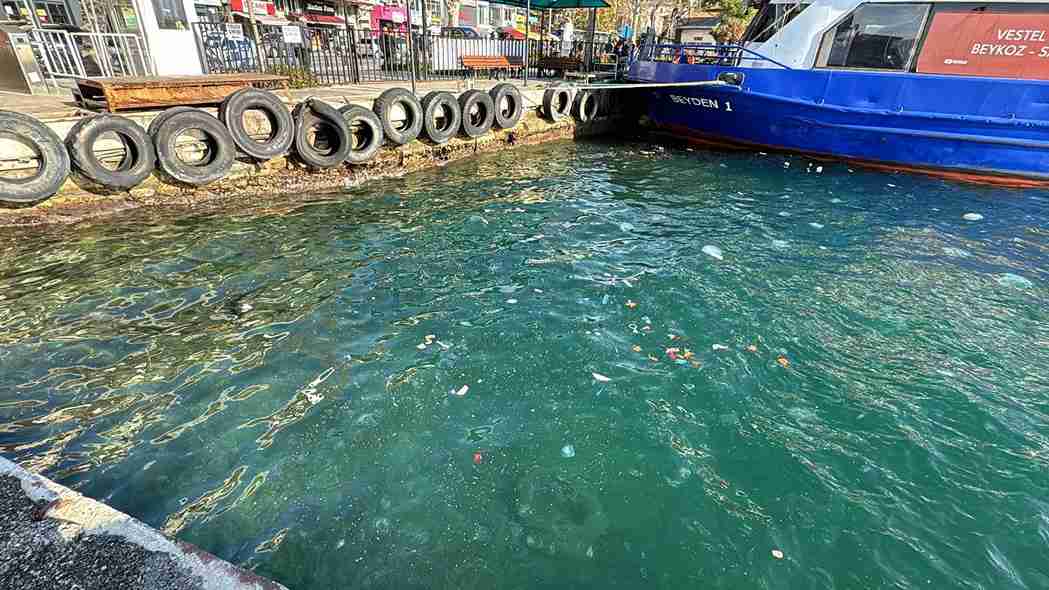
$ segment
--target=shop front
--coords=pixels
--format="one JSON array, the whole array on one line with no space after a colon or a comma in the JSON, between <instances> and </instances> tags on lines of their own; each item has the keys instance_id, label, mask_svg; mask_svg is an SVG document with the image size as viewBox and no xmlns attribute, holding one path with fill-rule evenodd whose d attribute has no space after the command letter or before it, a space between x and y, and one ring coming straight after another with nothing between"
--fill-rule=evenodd
<instances>
[{"instance_id":1,"label":"shop front","mask_svg":"<svg viewBox=\"0 0 1049 590\"><path fill-rule=\"evenodd\" d=\"M194 0L139 0L141 24L157 75L197 75L202 73L201 63L192 26L198 20Z\"/></svg>"}]
</instances>

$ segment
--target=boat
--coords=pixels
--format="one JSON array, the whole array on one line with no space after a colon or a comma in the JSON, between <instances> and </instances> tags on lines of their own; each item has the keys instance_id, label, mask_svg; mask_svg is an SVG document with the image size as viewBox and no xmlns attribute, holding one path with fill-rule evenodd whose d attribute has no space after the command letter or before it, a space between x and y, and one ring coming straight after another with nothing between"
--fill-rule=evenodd
<instances>
[{"instance_id":1,"label":"boat","mask_svg":"<svg viewBox=\"0 0 1049 590\"><path fill-rule=\"evenodd\" d=\"M645 109L649 122L656 130L703 144L767 151L795 152L822 159L841 159L876 168L915 171L963 180L1017 186L1049 186L1049 4L1023 1L997 2L818 0L807 2L765 0L738 44L726 45L651 42L644 45L626 74L629 81L649 84Z\"/></svg>"}]
</instances>

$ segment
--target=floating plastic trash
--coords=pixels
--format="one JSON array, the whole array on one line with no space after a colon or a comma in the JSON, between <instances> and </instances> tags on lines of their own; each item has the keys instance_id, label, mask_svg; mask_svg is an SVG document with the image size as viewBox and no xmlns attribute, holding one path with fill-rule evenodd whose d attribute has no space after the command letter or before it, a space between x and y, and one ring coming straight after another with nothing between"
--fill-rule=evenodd
<instances>
[{"instance_id":1,"label":"floating plastic trash","mask_svg":"<svg viewBox=\"0 0 1049 590\"><path fill-rule=\"evenodd\" d=\"M562 457L567 458L574 458L576 453L575 452L574 446L570 444L565 444L561 449L561 453Z\"/></svg>"},{"instance_id":2,"label":"floating plastic trash","mask_svg":"<svg viewBox=\"0 0 1049 590\"><path fill-rule=\"evenodd\" d=\"M1033 287L1033 283L1028 279L1012 273L1005 273L998 276L995 280L1002 286L1018 288L1029 288Z\"/></svg>"},{"instance_id":3,"label":"floating plastic trash","mask_svg":"<svg viewBox=\"0 0 1049 590\"><path fill-rule=\"evenodd\" d=\"M721 344L713 344L712 346L712 350L717 351L729 350L729 347Z\"/></svg>"},{"instance_id":4,"label":"floating plastic trash","mask_svg":"<svg viewBox=\"0 0 1049 590\"><path fill-rule=\"evenodd\" d=\"M592 375L595 380L599 382L610 382L611 380L612 379L604 375L594 372L593 371Z\"/></svg>"},{"instance_id":5,"label":"floating plastic trash","mask_svg":"<svg viewBox=\"0 0 1049 590\"><path fill-rule=\"evenodd\" d=\"M779 560L784 558L785 556L783 552L781 550L777 549L772 549L771 553L774 558Z\"/></svg>"},{"instance_id":6,"label":"floating plastic trash","mask_svg":"<svg viewBox=\"0 0 1049 590\"><path fill-rule=\"evenodd\" d=\"M808 225L816 229L823 229L824 225L817 222L810 222Z\"/></svg>"},{"instance_id":7,"label":"floating plastic trash","mask_svg":"<svg viewBox=\"0 0 1049 590\"><path fill-rule=\"evenodd\" d=\"M843 202L842 199L838 198L832 198L830 201L830 203L835 204L839 204Z\"/></svg>"},{"instance_id":8,"label":"floating plastic trash","mask_svg":"<svg viewBox=\"0 0 1049 590\"><path fill-rule=\"evenodd\" d=\"M965 214L961 217L965 220L970 221L980 221L984 219L984 217L982 214L971 212Z\"/></svg>"},{"instance_id":9,"label":"floating plastic trash","mask_svg":"<svg viewBox=\"0 0 1049 590\"><path fill-rule=\"evenodd\" d=\"M782 367L787 368L791 365L790 364L789 360L785 357L781 355L777 359L777 361Z\"/></svg>"},{"instance_id":10,"label":"floating plastic trash","mask_svg":"<svg viewBox=\"0 0 1049 590\"><path fill-rule=\"evenodd\" d=\"M451 394L460 397L465 396L469 389L469 385L464 385L457 390L452 390Z\"/></svg>"},{"instance_id":11,"label":"floating plastic trash","mask_svg":"<svg viewBox=\"0 0 1049 590\"><path fill-rule=\"evenodd\" d=\"M719 247L711 245L706 245L702 247L702 252L707 255L718 260L723 260L723 252Z\"/></svg>"},{"instance_id":12,"label":"floating plastic trash","mask_svg":"<svg viewBox=\"0 0 1049 590\"><path fill-rule=\"evenodd\" d=\"M510 298L512 299L507 299L506 302L508 304L514 304L518 303L518 300L516 299Z\"/></svg>"},{"instance_id":13,"label":"floating plastic trash","mask_svg":"<svg viewBox=\"0 0 1049 590\"><path fill-rule=\"evenodd\" d=\"M632 309L636 308L638 304L632 300L628 300L625 305L629 308Z\"/></svg>"},{"instance_id":14,"label":"floating plastic trash","mask_svg":"<svg viewBox=\"0 0 1049 590\"><path fill-rule=\"evenodd\" d=\"M758 347L753 344L746 346L746 351L754 353L758 352Z\"/></svg>"}]
</instances>

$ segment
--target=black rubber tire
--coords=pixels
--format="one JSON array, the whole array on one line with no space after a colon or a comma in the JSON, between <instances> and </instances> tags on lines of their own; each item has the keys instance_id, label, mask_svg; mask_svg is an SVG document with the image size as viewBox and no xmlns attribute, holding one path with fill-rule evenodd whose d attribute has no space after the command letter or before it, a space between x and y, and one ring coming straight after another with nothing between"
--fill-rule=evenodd
<instances>
[{"instance_id":1,"label":"black rubber tire","mask_svg":"<svg viewBox=\"0 0 1049 590\"><path fill-rule=\"evenodd\" d=\"M283 155L289 151L294 140L295 126L289 111L282 101L273 93L249 87L234 92L225 98L219 108L219 118L226 126L240 151L257 161L266 161ZM264 113L268 120L271 130L269 137L261 142L250 135L244 125L243 114L250 110L258 110Z\"/></svg>"},{"instance_id":2,"label":"black rubber tire","mask_svg":"<svg viewBox=\"0 0 1049 590\"><path fill-rule=\"evenodd\" d=\"M494 104L494 125L501 129L511 129L520 121L524 113L524 100L519 90L515 85L507 83L501 83L492 88L489 92ZM504 109L504 102L507 108Z\"/></svg>"},{"instance_id":3,"label":"black rubber tire","mask_svg":"<svg viewBox=\"0 0 1049 590\"><path fill-rule=\"evenodd\" d=\"M156 155L158 172L169 179L182 184L193 186L201 186L223 178L232 167L236 154L236 148L228 129L217 119L199 108L170 114L157 127L152 137ZM198 130L204 134L209 145L210 157L201 164L184 162L178 157L175 140L187 130Z\"/></svg>"},{"instance_id":4,"label":"black rubber tire","mask_svg":"<svg viewBox=\"0 0 1049 590\"><path fill-rule=\"evenodd\" d=\"M31 117L20 113L0 110L0 136L14 137L31 147L36 153L39 163L39 168L33 176L26 178L0 178L0 202L15 204L24 204L37 202L51 197L59 190L69 174L70 166L69 155L59 136L47 126Z\"/></svg>"},{"instance_id":5,"label":"black rubber tire","mask_svg":"<svg viewBox=\"0 0 1049 590\"><path fill-rule=\"evenodd\" d=\"M411 92L403 88L392 88L383 92L373 103L373 111L380 118L386 138L395 145L404 145L416 139L421 131L423 124L422 106L418 98ZM405 123L397 123L392 120L394 108L398 104L402 107L407 117Z\"/></svg>"},{"instance_id":6,"label":"black rubber tire","mask_svg":"<svg viewBox=\"0 0 1049 590\"><path fill-rule=\"evenodd\" d=\"M580 90L576 95L572 103L572 113L576 120L582 123L592 122L597 116L599 112L599 98L594 92L587 90Z\"/></svg>"},{"instance_id":7,"label":"black rubber tire","mask_svg":"<svg viewBox=\"0 0 1049 590\"><path fill-rule=\"evenodd\" d=\"M384 142L383 128L380 120L373 112L364 107L357 105L345 105L338 110L347 125L350 148L346 160L349 164L361 164L369 161L374 158ZM354 130L360 128L360 132Z\"/></svg>"},{"instance_id":8,"label":"black rubber tire","mask_svg":"<svg viewBox=\"0 0 1049 590\"><path fill-rule=\"evenodd\" d=\"M175 106L161 112L152 119L147 127L147 135L151 138L155 136L156 131L165 120L172 115L180 112L195 111L200 110L195 107L183 106Z\"/></svg>"},{"instance_id":9,"label":"black rubber tire","mask_svg":"<svg viewBox=\"0 0 1049 590\"><path fill-rule=\"evenodd\" d=\"M548 119L552 121L558 121L568 114L573 103L571 93L568 88L558 87L545 89L543 97L543 110Z\"/></svg>"},{"instance_id":10,"label":"black rubber tire","mask_svg":"<svg viewBox=\"0 0 1049 590\"><path fill-rule=\"evenodd\" d=\"M460 94L458 101L460 106L462 122L461 126L463 134L470 138L476 138L486 133L490 130L494 120L494 104L489 94L479 90L472 89Z\"/></svg>"},{"instance_id":11,"label":"black rubber tire","mask_svg":"<svg viewBox=\"0 0 1049 590\"><path fill-rule=\"evenodd\" d=\"M336 109L321 100L308 99L296 106L292 113L295 126L294 148L298 159L308 166L315 168L332 168L342 165L347 159L351 146L349 130L343 117ZM329 129L328 138L336 145L323 149L310 142L309 135L311 128L323 125Z\"/></svg>"},{"instance_id":12,"label":"black rubber tire","mask_svg":"<svg viewBox=\"0 0 1049 590\"><path fill-rule=\"evenodd\" d=\"M135 187L151 175L155 167L156 157L152 139L140 125L130 119L115 115L105 114L80 120L70 130L66 138L65 143L70 155L71 165L75 172L90 181L107 189L128 190ZM126 155L115 171L111 170L101 164L94 152L94 146L102 134L108 132L116 133L124 144Z\"/></svg>"},{"instance_id":13,"label":"black rubber tire","mask_svg":"<svg viewBox=\"0 0 1049 590\"><path fill-rule=\"evenodd\" d=\"M459 103L454 95L448 92L440 91L435 91L427 94L422 101L423 115L423 134L436 144L445 144L458 133L461 124L462 114ZM437 119L439 114L443 115L444 125L439 127Z\"/></svg>"}]
</instances>

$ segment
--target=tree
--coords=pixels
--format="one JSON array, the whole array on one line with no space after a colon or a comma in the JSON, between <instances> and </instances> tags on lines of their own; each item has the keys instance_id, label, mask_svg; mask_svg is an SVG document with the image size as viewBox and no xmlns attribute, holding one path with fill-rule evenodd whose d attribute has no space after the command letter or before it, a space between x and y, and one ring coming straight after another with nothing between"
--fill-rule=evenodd
<instances>
[{"instance_id":1,"label":"tree","mask_svg":"<svg viewBox=\"0 0 1049 590\"><path fill-rule=\"evenodd\" d=\"M721 21L711 34L719 43L737 43L742 37L750 20L755 12L745 0L719 0L719 5L721 9Z\"/></svg>"}]
</instances>

